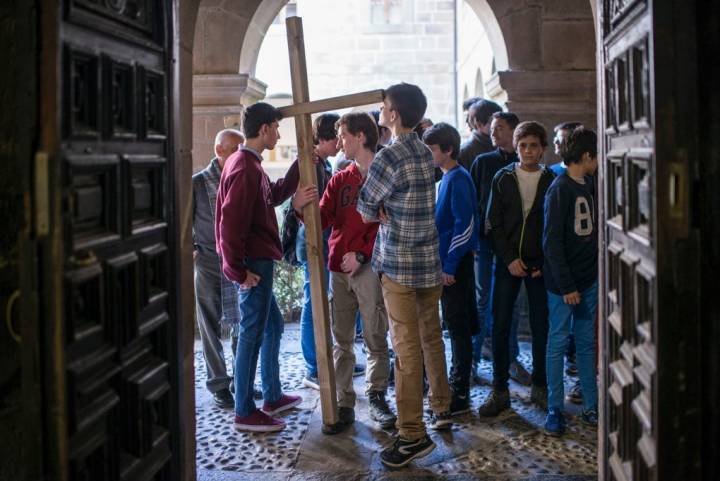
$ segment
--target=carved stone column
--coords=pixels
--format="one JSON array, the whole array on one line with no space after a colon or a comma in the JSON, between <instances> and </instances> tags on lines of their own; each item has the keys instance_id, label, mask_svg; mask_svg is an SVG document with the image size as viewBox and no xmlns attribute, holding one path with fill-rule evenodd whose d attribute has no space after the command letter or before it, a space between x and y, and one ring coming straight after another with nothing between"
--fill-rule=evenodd
<instances>
[{"instance_id":1,"label":"carved stone column","mask_svg":"<svg viewBox=\"0 0 720 481\"><path fill-rule=\"evenodd\" d=\"M214 138L217 132L227 126L235 125L239 126L243 107L265 98L266 84L246 74L194 74L193 79L193 173L204 167L213 155L214 144Z\"/></svg>"},{"instance_id":2,"label":"carved stone column","mask_svg":"<svg viewBox=\"0 0 720 481\"><path fill-rule=\"evenodd\" d=\"M541 122L548 130L548 142L551 143L553 127L562 121L578 121L591 128L596 129L596 79L594 70L532 70L528 71L502 71L495 74L486 84L487 95L500 103L506 103L508 110L517 114L521 120L535 120ZM551 144L544 157L548 163L556 162Z\"/></svg>"}]
</instances>

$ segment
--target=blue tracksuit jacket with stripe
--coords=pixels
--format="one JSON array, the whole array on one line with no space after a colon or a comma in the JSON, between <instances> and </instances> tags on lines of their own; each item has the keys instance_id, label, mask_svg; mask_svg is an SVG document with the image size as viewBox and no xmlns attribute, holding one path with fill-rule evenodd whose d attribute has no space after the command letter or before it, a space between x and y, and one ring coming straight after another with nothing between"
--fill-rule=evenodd
<instances>
[{"instance_id":1,"label":"blue tracksuit jacket with stripe","mask_svg":"<svg viewBox=\"0 0 720 481\"><path fill-rule=\"evenodd\" d=\"M458 166L450 170L443 175L439 188L435 214L437 228L439 235L439 249L443 272L454 276L460 259L469 252L477 250L479 234L479 215L477 203L477 195L473 181L467 170Z\"/></svg>"}]
</instances>

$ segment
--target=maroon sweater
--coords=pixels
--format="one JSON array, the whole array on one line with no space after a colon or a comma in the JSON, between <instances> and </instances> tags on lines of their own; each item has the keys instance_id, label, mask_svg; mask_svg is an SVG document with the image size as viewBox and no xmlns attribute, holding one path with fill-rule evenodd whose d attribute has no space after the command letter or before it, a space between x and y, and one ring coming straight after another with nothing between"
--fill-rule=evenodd
<instances>
[{"instance_id":1,"label":"maroon sweater","mask_svg":"<svg viewBox=\"0 0 720 481\"><path fill-rule=\"evenodd\" d=\"M219 182L216 205L215 233L217 241L217 250L222 259L223 274L230 280L243 283L246 277L245 259L263 258L277 260L281 259L282 250L274 207L279 205L296 191L299 179L299 171L297 161L292 164L285 177L273 183L261 167L261 158L251 150L242 148L227 159Z\"/></svg>"}]
</instances>

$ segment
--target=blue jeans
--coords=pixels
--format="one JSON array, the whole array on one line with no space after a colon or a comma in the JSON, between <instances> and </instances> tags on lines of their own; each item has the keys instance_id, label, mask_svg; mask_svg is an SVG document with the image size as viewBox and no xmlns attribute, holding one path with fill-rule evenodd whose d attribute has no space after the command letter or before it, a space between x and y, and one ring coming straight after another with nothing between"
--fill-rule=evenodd
<instances>
[{"instance_id":1,"label":"blue jeans","mask_svg":"<svg viewBox=\"0 0 720 481\"><path fill-rule=\"evenodd\" d=\"M307 260L307 256L305 240L305 228L304 224L299 227L296 242L296 256L302 267L304 279L303 290L303 302L300 319L300 334L301 348L308 376L318 376L312 312L310 285L310 274ZM329 280L329 273L326 267L325 274L325 288L328 292ZM324 260L327 261L328 250L327 243L327 238L325 236L324 249Z\"/></svg>"},{"instance_id":2,"label":"blue jeans","mask_svg":"<svg viewBox=\"0 0 720 481\"><path fill-rule=\"evenodd\" d=\"M242 417L250 415L257 409L253 397L253 389L258 357L261 361L261 374L263 398L267 402L274 402L280 399L282 393L279 375L279 353L281 337L284 329L284 322L272 290L274 261L267 259L250 259L246 261L246 268L262 278L256 287L246 289L238 288L240 319L234 371L235 401L235 414Z\"/></svg>"},{"instance_id":3,"label":"blue jeans","mask_svg":"<svg viewBox=\"0 0 720 481\"><path fill-rule=\"evenodd\" d=\"M474 267L475 271L475 286L479 326L479 332L473 336L473 362L478 363L481 358L481 349L486 337L491 335L493 327L492 306L493 271L495 262L489 238L479 238L479 248L476 254ZM520 314L516 310L513 314L510 335L510 356L511 360L517 359L519 352L517 333ZM522 314L527 315L526 309Z\"/></svg>"},{"instance_id":4,"label":"blue jeans","mask_svg":"<svg viewBox=\"0 0 720 481\"><path fill-rule=\"evenodd\" d=\"M561 295L554 294L548 291L549 327L547 351L548 407L563 409L564 401L564 384L563 380L564 358L571 331L574 337L576 352L576 361L581 385L584 410L597 409L597 391L595 359L596 341L595 317L598 299L598 286L596 281L593 285L581 292L581 302L576 306L565 304Z\"/></svg>"}]
</instances>

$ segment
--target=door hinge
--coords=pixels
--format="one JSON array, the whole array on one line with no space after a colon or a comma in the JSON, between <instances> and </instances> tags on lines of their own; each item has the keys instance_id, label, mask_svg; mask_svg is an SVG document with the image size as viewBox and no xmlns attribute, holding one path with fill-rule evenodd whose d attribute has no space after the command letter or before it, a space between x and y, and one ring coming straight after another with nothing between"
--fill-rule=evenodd
<instances>
[{"instance_id":1,"label":"door hinge","mask_svg":"<svg viewBox=\"0 0 720 481\"><path fill-rule=\"evenodd\" d=\"M49 158L47 152L39 151L35 153L34 178L34 213L33 211L35 236L38 238L47 236L49 233Z\"/></svg>"}]
</instances>

